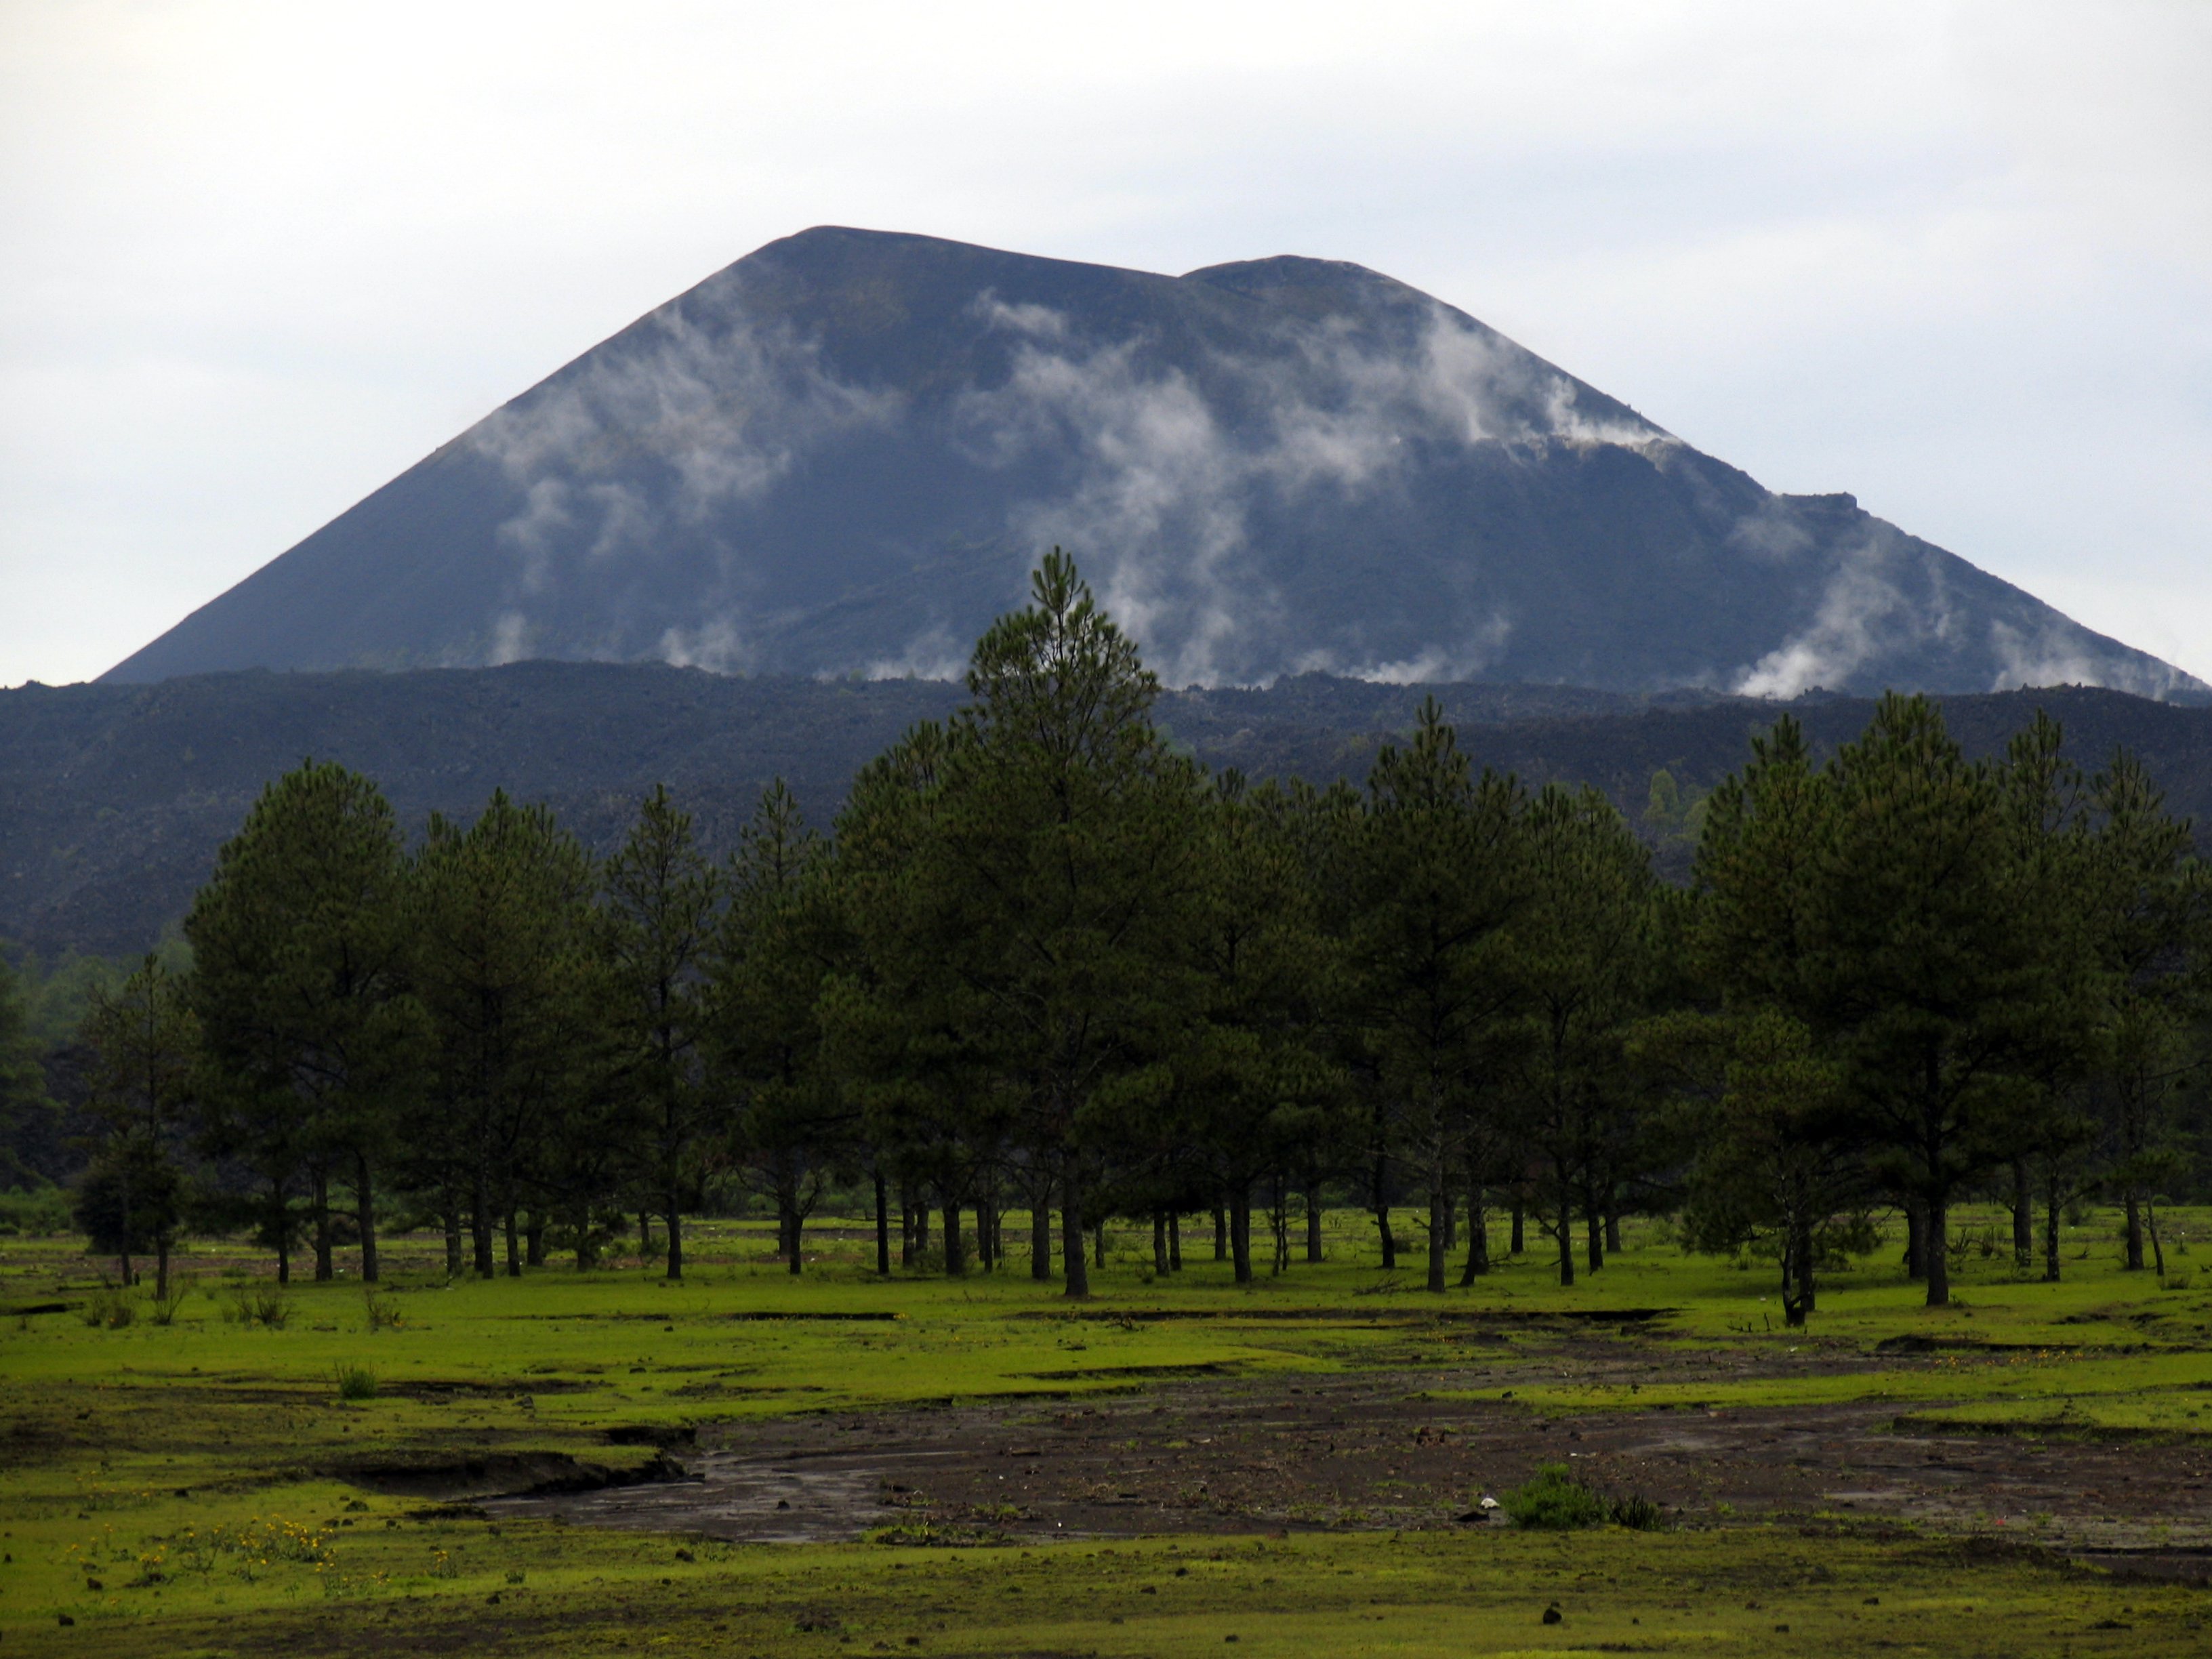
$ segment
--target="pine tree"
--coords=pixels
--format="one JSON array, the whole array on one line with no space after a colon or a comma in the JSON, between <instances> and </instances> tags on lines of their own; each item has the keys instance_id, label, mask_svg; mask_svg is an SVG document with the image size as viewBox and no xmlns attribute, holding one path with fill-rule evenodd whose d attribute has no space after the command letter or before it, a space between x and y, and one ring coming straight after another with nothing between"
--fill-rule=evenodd
<instances>
[{"instance_id":1,"label":"pine tree","mask_svg":"<svg viewBox=\"0 0 2212 1659\"><path fill-rule=\"evenodd\" d=\"M2038 1071L2072 1036L2062 959L2051 946L2051 917L2037 913L2034 872L2023 862L1999 769L1966 760L1926 699L1887 696L1863 738L1840 750L1830 767L1832 823L1812 884L1815 905L1808 975L1817 1024L1833 1035L1858 1127L1920 1212L1929 1305L1948 1304L1948 1212L1960 1187L2017 1151L2016 1131L2036 1098Z\"/></svg>"},{"instance_id":2,"label":"pine tree","mask_svg":"<svg viewBox=\"0 0 2212 1659\"><path fill-rule=\"evenodd\" d=\"M730 904L712 967L712 1016L716 1073L722 1091L738 1103L737 1138L777 1204L780 1248L793 1274L803 1271L803 1226L836 1172L854 1166L857 1109L823 1058L821 1005L826 983L844 959L843 936L823 843L805 825L794 799L780 780L771 784L743 833L729 871Z\"/></svg>"},{"instance_id":3,"label":"pine tree","mask_svg":"<svg viewBox=\"0 0 2212 1659\"><path fill-rule=\"evenodd\" d=\"M427 1017L429 1046L428 1084L410 1124L416 1181L453 1217L465 1210L471 1224L474 1269L481 1278L495 1275L494 1230L507 1223L508 1273L521 1272L516 1210L545 1192L543 1164L552 1133L578 1093L603 1086L612 987L593 944L593 873L588 856L543 806L518 807L501 791L466 830L434 814L410 884L410 979Z\"/></svg>"},{"instance_id":4,"label":"pine tree","mask_svg":"<svg viewBox=\"0 0 2212 1659\"><path fill-rule=\"evenodd\" d=\"M943 809L928 842L927 935L975 1010L996 1068L1020 1088L1028 1152L1057 1176L1066 1294L1088 1296L1085 1228L1097 1221L1091 1188L1118 1114L1137 1109L1163 1093L1172 1024L1190 1000L1176 928L1197 880L1195 769L1168 750L1150 719L1158 687L1132 643L1098 607L1070 559L1055 549L1032 578L1032 605L995 623L977 645L967 683L973 702L959 714L948 756Z\"/></svg>"},{"instance_id":5,"label":"pine tree","mask_svg":"<svg viewBox=\"0 0 2212 1659\"><path fill-rule=\"evenodd\" d=\"M684 1267L683 1202L697 1142L716 1127L720 1115L704 1075L708 967L720 923L722 879L696 846L691 817L672 805L664 786L645 799L628 841L601 872L599 947L616 986L618 1000L611 1012L621 1051L617 1063L626 1094L635 1103L647 1183L659 1198L667 1233L666 1278L680 1280ZM577 1148L583 1156L604 1113L589 1112L572 1127L588 1143ZM589 1195L580 1189L570 1200L587 1231ZM584 1091L580 1102L594 1104L600 1096Z\"/></svg>"},{"instance_id":6,"label":"pine tree","mask_svg":"<svg viewBox=\"0 0 2212 1659\"><path fill-rule=\"evenodd\" d=\"M1522 830L1527 799L1516 782L1486 771L1477 780L1434 699L1425 700L1411 744L1384 747L1369 780L1369 808L1357 830L1352 868L1351 946L1365 1043L1376 1069L1376 1088L1393 1114L1390 1139L1425 1177L1429 1212L1426 1288L1443 1292L1455 1187L1470 1158L1480 1165L1501 1141L1504 1119L1500 1048L1522 989L1511 930L1530 899L1530 873Z\"/></svg>"},{"instance_id":7,"label":"pine tree","mask_svg":"<svg viewBox=\"0 0 2212 1659\"><path fill-rule=\"evenodd\" d=\"M417 1018L404 994L403 865L398 830L389 806L374 783L335 764L309 763L270 785L218 858L216 877L198 896L185 927L195 957L191 994L211 1068L206 1095L217 1142L245 1156L259 1171L266 1191L261 1229L289 1276L291 1186L304 1176L315 1238L318 1279L332 1276L330 1190L334 1178L352 1187L366 1279L377 1277L375 1172L389 1146L395 1103L410 1085L416 1056Z\"/></svg>"},{"instance_id":8,"label":"pine tree","mask_svg":"<svg viewBox=\"0 0 2212 1659\"><path fill-rule=\"evenodd\" d=\"M1517 1093L1522 1139L1543 1163L1562 1285L1575 1282L1573 1220L1578 1212L1586 1224L1586 1261L1593 1271L1602 1265L1607 1229L1626 1190L1648 1164L1654 1126L1645 1111L1645 1079L1630 1059L1632 1029L1648 1007L1657 967L1655 948L1656 892L1647 851L1602 796L1548 786L1529 807L1527 830L1532 896L1514 939L1522 992Z\"/></svg>"},{"instance_id":9,"label":"pine tree","mask_svg":"<svg viewBox=\"0 0 2212 1659\"><path fill-rule=\"evenodd\" d=\"M184 1149L194 1105L193 1074L198 1057L198 1030L182 982L150 954L118 989L97 993L81 1037L92 1057L88 1106L100 1133L91 1166L79 1184L76 1218L96 1246L120 1255L123 1283L132 1282L131 1254L151 1251L156 1257L156 1295L167 1296L171 1252L185 1219L189 1198Z\"/></svg>"}]
</instances>

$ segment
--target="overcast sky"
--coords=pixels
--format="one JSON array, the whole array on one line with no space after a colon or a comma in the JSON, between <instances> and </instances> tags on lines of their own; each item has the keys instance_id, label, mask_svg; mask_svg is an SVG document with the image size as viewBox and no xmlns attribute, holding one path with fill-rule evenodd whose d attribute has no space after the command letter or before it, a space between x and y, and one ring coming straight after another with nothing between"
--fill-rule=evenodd
<instances>
[{"instance_id":1,"label":"overcast sky","mask_svg":"<svg viewBox=\"0 0 2212 1659\"><path fill-rule=\"evenodd\" d=\"M1589 4L927 4L191 3L0 1L0 684L91 678L592 343L757 245L817 222L919 231L1030 252L1170 271L1285 252L1359 261L1453 302L1778 490L1836 491L2203 678L2212 669L2212 3Z\"/></svg>"}]
</instances>

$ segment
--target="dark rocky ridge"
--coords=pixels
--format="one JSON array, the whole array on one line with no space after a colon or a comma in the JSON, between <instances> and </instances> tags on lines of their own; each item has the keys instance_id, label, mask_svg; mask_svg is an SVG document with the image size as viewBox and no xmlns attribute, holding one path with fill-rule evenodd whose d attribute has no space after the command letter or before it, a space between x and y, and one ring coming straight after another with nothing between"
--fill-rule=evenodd
<instances>
[{"instance_id":1,"label":"dark rocky ridge","mask_svg":"<svg viewBox=\"0 0 2212 1659\"><path fill-rule=\"evenodd\" d=\"M1861 511L1850 495L1779 496L1462 313L1388 277L1350 264L1279 257L1170 276L1027 257L921 237L822 228L768 246L663 306L533 387L110 672L118 683L241 668L474 666L520 659L659 660L748 673L949 675L990 617L1021 602L1036 556L1064 544L1171 684L1260 684L1307 670L1388 680L1553 683L1638 691L1688 684L1787 696L1818 684L1861 693L1892 685L1955 692L2078 680L2160 696L2206 689L2165 663L2085 629L2023 592Z\"/></svg>"},{"instance_id":2,"label":"dark rocky ridge","mask_svg":"<svg viewBox=\"0 0 2212 1659\"><path fill-rule=\"evenodd\" d=\"M143 686L29 687L0 692L0 935L50 953L70 948L114 953L145 946L180 915L264 783L307 757L340 761L379 780L411 833L433 809L467 817L496 787L552 805L564 822L601 851L618 842L644 790L665 781L717 849L727 848L769 779L784 775L817 826L828 823L854 770L916 720L949 713L963 694L945 682L736 678L662 666L530 663L495 670L213 675ZM1212 766L1238 766L1252 775L1364 779L1379 741L1409 726L1424 695L1438 696L1474 760L1537 783L1553 779L1595 784L1638 817L1658 768L1703 789L1743 762L1748 738L1780 712L1776 703L1696 693L1645 697L1559 687L1469 684L1411 688L1307 675L1266 689L1169 693L1158 713L1170 735ZM2061 690L1946 698L1951 726L1975 753L1993 753L2041 705L2065 722L2071 753L2092 764L2124 743L2143 755L2177 809L2212 822L2212 709L2163 704L2100 690ZM1824 749L1856 735L1873 706L1864 699L1810 696L1790 706ZM1686 849L1663 849L1678 873Z\"/></svg>"}]
</instances>

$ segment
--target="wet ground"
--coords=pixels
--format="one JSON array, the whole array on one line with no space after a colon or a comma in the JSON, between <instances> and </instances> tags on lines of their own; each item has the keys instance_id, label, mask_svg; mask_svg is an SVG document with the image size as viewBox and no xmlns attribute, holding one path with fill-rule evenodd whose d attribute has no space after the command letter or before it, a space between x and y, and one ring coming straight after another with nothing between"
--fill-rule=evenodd
<instances>
[{"instance_id":1,"label":"wet ground","mask_svg":"<svg viewBox=\"0 0 2212 1659\"><path fill-rule=\"evenodd\" d=\"M898 1527L916 1539L1261 1532L1320 1528L1410 1528L1483 1524L1478 1499L1521 1483L1542 1462L1566 1462L1604 1492L1650 1498L1677 1520L1896 1523L2021 1538L2084 1557L2200 1577L2212 1573L2212 1446L1954 1435L1900 1427L1894 1404L1612 1412L1546 1418L1506 1400L1437 1400L1426 1395L1460 1387L1498 1388L1495 1370L1462 1376L1430 1370L1310 1378L1195 1379L1068 1402L1021 1401L708 1426L673 1453L687 1480L500 1501L498 1508L589 1523L757 1541L830 1541ZM1580 1356L1571 1344L1543 1362L1548 1375L1662 1364L1679 1381L1684 1358L1608 1346Z\"/></svg>"}]
</instances>

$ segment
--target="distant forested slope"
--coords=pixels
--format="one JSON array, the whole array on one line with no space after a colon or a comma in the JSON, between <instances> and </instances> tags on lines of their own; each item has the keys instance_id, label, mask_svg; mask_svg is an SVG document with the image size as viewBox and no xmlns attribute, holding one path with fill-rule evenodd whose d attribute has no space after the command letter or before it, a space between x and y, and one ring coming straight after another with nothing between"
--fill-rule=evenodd
<instances>
[{"instance_id":1,"label":"distant forested slope","mask_svg":"<svg viewBox=\"0 0 2212 1659\"><path fill-rule=\"evenodd\" d=\"M263 784L306 757L337 760L378 780L411 830L434 810L468 817L495 787L549 805L595 848L615 843L642 792L664 781L697 817L710 846L726 849L769 780L785 777L817 825L828 825L854 771L916 720L947 715L962 700L958 686L938 681L828 682L793 678L728 678L660 665L531 663L486 670L213 674L144 685L32 686L0 692L0 936L51 956L70 949L109 953L143 948L179 917ZM1688 794L1701 792L1742 762L1748 739L1785 706L1690 692L1646 698L1569 688L1481 684L1400 686L1310 675L1261 690L1190 690L1162 699L1160 723L1207 763L1259 776L1363 779L1378 744L1408 726L1424 696L1438 697L1476 760L1528 780L1595 783L1662 842L1677 824L1644 818L1654 773L1664 769ZM2106 690L2061 689L1945 699L1952 726L1975 753L1996 751L2039 704L2064 722L2075 757L2094 765L2122 743L2142 753L2179 811L2212 820L2212 710L2158 703ZM1865 724L1870 702L1814 696L1789 705L1822 749L1849 739ZM1679 874L1686 852L1677 834L1662 857Z\"/></svg>"}]
</instances>

